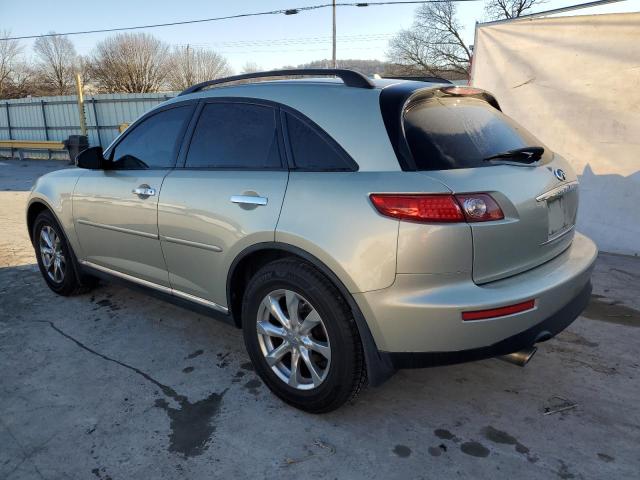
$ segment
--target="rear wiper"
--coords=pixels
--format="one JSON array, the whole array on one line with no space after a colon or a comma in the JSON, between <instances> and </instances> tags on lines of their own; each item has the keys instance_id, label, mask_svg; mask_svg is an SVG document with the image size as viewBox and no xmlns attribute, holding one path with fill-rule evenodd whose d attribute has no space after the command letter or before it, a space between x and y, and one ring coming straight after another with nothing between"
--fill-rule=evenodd
<instances>
[{"instance_id":1,"label":"rear wiper","mask_svg":"<svg viewBox=\"0 0 640 480\"><path fill-rule=\"evenodd\" d=\"M544 148L540 146L531 146L507 151L490 156L483 159L484 161L488 161L504 159L510 161L529 164L534 163L540 159L544 153Z\"/></svg>"}]
</instances>

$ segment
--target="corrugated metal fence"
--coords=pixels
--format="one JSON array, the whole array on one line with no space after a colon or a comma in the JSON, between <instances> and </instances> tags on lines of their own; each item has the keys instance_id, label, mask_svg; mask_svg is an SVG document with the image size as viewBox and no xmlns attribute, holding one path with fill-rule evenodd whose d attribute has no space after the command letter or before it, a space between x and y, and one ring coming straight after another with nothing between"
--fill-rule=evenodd
<instances>
[{"instance_id":1,"label":"corrugated metal fence","mask_svg":"<svg viewBox=\"0 0 640 480\"><path fill-rule=\"evenodd\" d=\"M70 135L81 134L76 95L4 100L0 100L0 140L42 140L63 141ZM118 134L119 124L130 123L157 104L175 96L178 92L163 92L144 94L102 94L85 97L85 112L89 142L93 146L100 145L105 149ZM46 152L29 152L30 157L40 158L49 156ZM66 153L52 152L52 158L65 158ZM10 156L9 150L0 150L0 156Z\"/></svg>"}]
</instances>

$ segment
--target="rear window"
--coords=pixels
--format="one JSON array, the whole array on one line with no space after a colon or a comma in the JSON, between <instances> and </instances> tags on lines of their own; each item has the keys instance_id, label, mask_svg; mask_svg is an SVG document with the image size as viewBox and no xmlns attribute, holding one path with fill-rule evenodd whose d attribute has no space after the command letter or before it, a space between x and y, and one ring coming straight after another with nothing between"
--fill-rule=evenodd
<instances>
[{"instance_id":1,"label":"rear window","mask_svg":"<svg viewBox=\"0 0 640 480\"><path fill-rule=\"evenodd\" d=\"M405 110L403 116L405 135L412 155L418 170L442 170L491 166L496 164L483 160L487 157L508 151L530 146L544 146L539 140L509 117L482 100L474 98L446 97L437 97L410 105ZM543 164L551 158L551 152L546 148L541 160Z\"/></svg>"}]
</instances>

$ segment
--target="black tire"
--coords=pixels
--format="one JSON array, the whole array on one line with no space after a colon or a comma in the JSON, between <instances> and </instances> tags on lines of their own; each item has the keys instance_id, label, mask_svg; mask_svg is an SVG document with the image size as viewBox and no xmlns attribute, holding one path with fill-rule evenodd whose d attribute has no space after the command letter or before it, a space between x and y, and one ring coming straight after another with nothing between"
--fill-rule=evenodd
<instances>
[{"instance_id":1,"label":"black tire","mask_svg":"<svg viewBox=\"0 0 640 480\"><path fill-rule=\"evenodd\" d=\"M97 284L97 278L90 276L83 276L81 280L77 277L79 271L76 258L69 245L62 229L59 225L54 216L49 211L45 210L38 215L33 225L33 240L34 248L39 268L42 275L49 288L57 294L64 296L70 296L85 293L94 288ZM57 281L50 276L47 268L44 263L43 256L41 253L41 231L46 228L52 229L59 240L59 244L62 255L64 259L64 273L60 281Z\"/></svg>"},{"instance_id":2,"label":"black tire","mask_svg":"<svg viewBox=\"0 0 640 480\"><path fill-rule=\"evenodd\" d=\"M353 400L366 383L366 370L362 345L356 324L351 311L346 302L335 286L323 275L307 262L294 258L286 258L271 262L260 269L249 282L243 299L242 312L243 335L248 353L258 374L271 391L287 403L299 409L312 413L322 413L334 410L347 401ZM261 302L267 295L277 290L289 290L302 296L312 305L321 317L331 349L331 360L327 368L326 377L319 385L308 390L300 390L290 386L274 372L267 362L260 346L256 325Z\"/></svg>"}]
</instances>

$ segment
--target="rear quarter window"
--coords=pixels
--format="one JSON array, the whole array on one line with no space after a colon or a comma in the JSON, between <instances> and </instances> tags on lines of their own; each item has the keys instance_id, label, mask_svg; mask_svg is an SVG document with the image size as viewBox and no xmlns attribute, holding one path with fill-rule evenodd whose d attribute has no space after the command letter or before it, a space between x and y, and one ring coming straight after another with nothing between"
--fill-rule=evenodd
<instances>
[{"instance_id":1,"label":"rear quarter window","mask_svg":"<svg viewBox=\"0 0 640 480\"><path fill-rule=\"evenodd\" d=\"M304 120L288 112L284 116L286 123L291 152L296 169L306 171L354 171L358 169L355 163L327 134L312 126Z\"/></svg>"},{"instance_id":2,"label":"rear quarter window","mask_svg":"<svg viewBox=\"0 0 640 480\"><path fill-rule=\"evenodd\" d=\"M534 136L513 120L483 100L474 98L446 97L437 97L417 102L407 107L403 113L403 121L405 137L418 170L440 170L482 167L496 165L483 160L487 157L510 150L531 146L544 146ZM551 153L546 147L541 163L551 160Z\"/></svg>"}]
</instances>

